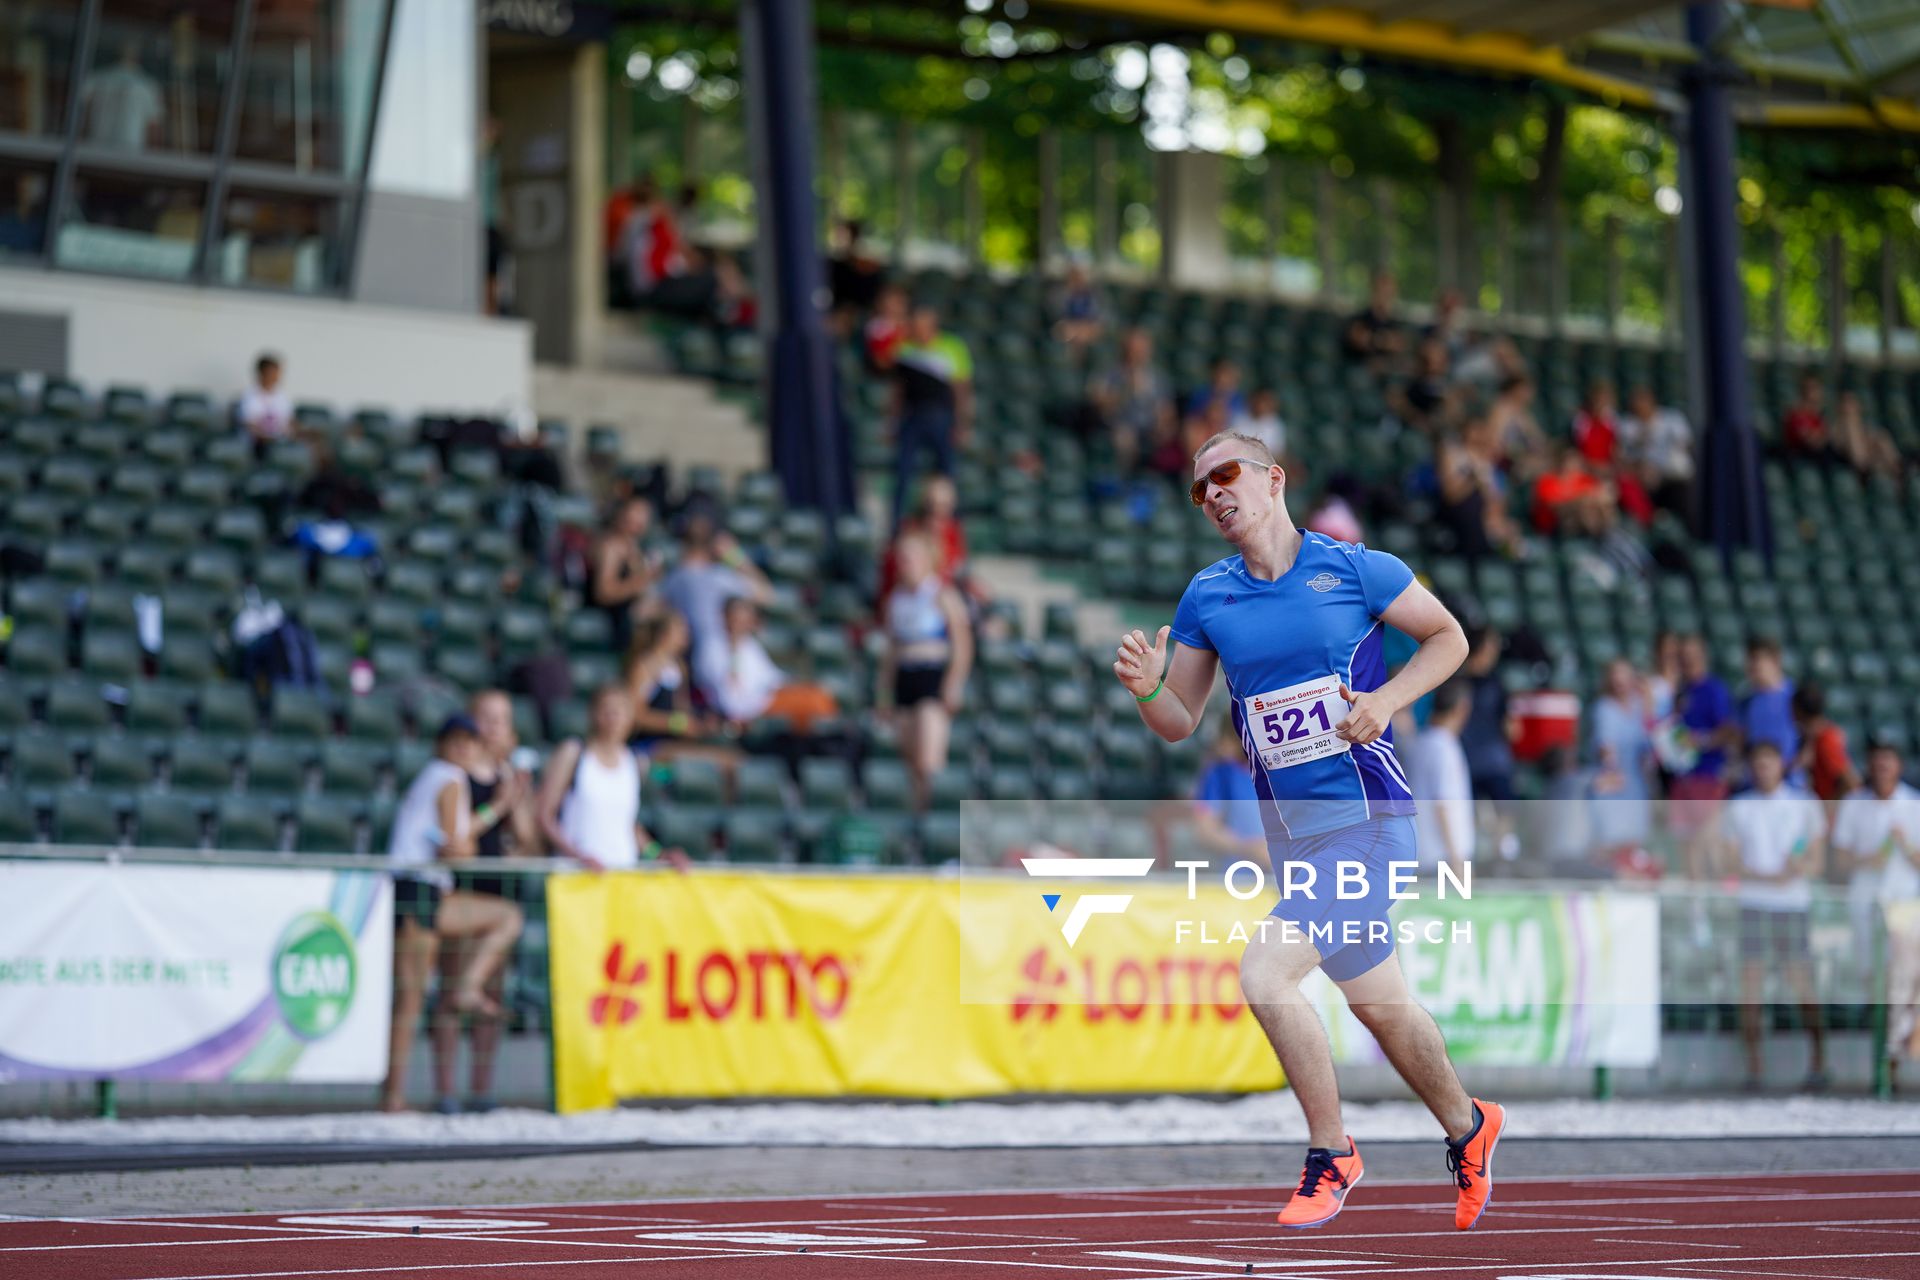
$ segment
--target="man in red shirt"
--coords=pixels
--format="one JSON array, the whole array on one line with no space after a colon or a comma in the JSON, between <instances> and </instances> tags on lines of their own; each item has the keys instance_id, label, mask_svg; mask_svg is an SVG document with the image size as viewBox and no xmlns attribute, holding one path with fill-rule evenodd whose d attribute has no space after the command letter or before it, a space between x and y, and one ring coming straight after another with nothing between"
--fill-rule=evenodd
<instances>
[{"instance_id":1,"label":"man in red shirt","mask_svg":"<svg viewBox=\"0 0 1920 1280\"><path fill-rule=\"evenodd\" d=\"M1580 536L1599 536L1610 530L1614 522L1613 498L1608 486L1595 476L1586 458L1574 448L1563 443L1557 447L1556 465L1537 480L1534 489L1532 515L1535 526L1543 535L1559 532Z\"/></svg>"},{"instance_id":2,"label":"man in red shirt","mask_svg":"<svg viewBox=\"0 0 1920 1280\"><path fill-rule=\"evenodd\" d=\"M1799 396L1782 417L1782 445L1789 454L1825 459L1831 452L1831 440L1823 412L1824 388L1819 374L1808 370L1801 378Z\"/></svg>"},{"instance_id":3,"label":"man in red shirt","mask_svg":"<svg viewBox=\"0 0 1920 1280\"><path fill-rule=\"evenodd\" d=\"M1615 463L1619 436L1617 420L1617 398L1612 382L1602 379L1591 384L1581 410L1576 413L1573 424L1573 440L1580 453L1597 467L1610 469Z\"/></svg>"},{"instance_id":4,"label":"man in red shirt","mask_svg":"<svg viewBox=\"0 0 1920 1280\"><path fill-rule=\"evenodd\" d=\"M1861 779L1849 755L1845 732L1824 714L1824 691L1817 682L1809 681L1798 686L1792 695L1791 708L1799 738L1797 757L1788 766L1796 772L1804 771L1808 787L1821 801L1835 803L1859 787Z\"/></svg>"}]
</instances>

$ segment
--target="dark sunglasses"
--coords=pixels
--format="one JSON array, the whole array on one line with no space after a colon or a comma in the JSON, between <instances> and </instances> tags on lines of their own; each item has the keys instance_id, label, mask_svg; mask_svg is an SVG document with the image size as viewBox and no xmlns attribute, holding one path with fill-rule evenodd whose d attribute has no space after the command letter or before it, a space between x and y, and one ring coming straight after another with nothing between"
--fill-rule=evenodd
<instances>
[{"instance_id":1,"label":"dark sunglasses","mask_svg":"<svg viewBox=\"0 0 1920 1280\"><path fill-rule=\"evenodd\" d=\"M1191 503L1197 507L1204 505L1208 485L1227 487L1240 476L1243 463L1260 470L1266 470L1273 464L1247 458L1231 458L1210 469L1203 477L1194 481L1189 490Z\"/></svg>"}]
</instances>

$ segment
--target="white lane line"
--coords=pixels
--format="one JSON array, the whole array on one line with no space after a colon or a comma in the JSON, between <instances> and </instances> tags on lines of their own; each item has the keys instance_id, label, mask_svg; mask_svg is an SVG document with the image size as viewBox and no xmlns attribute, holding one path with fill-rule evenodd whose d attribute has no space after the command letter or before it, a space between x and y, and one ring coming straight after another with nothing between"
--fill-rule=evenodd
<instances>
[{"instance_id":1,"label":"white lane line","mask_svg":"<svg viewBox=\"0 0 1920 1280\"><path fill-rule=\"evenodd\" d=\"M851 1202L822 1202L822 1207L832 1209L847 1209L874 1212L884 1212L908 1214L932 1214L952 1212L943 1206L892 1206ZM684 1221L698 1221L691 1219Z\"/></svg>"},{"instance_id":2,"label":"white lane line","mask_svg":"<svg viewBox=\"0 0 1920 1280\"><path fill-rule=\"evenodd\" d=\"M1640 1247L1685 1247L1733 1250L1737 1251L1746 1247L1741 1245L1675 1241L1652 1241L1594 1237L1593 1243L1615 1243Z\"/></svg>"},{"instance_id":3,"label":"white lane line","mask_svg":"<svg viewBox=\"0 0 1920 1280\"><path fill-rule=\"evenodd\" d=\"M1153 1188L1110 1186L1009 1186L953 1190L877 1191L858 1193L864 1199L996 1198L1080 1195L1089 1192L1186 1191L1259 1194L1279 1189L1275 1187L1225 1186L1218 1184L1174 1184ZM567 1208L629 1208L660 1205L726 1205L776 1203L820 1203L818 1193L784 1193L760 1195L657 1197L611 1201L580 1201L558 1206L552 1201L498 1203L480 1207L490 1210L543 1210L558 1212ZM1777 1183L1785 1179L1871 1178L1882 1176L1912 1177L1912 1167L1758 1173L1738 1181L1736 1187ZM1613 1175L1583 1175L1576 1181L1564 1175L1501 1175L1503 1186L1542 1184L1565 1186L1610 1185L1625 1182L1644 1185L1644 1176L1632 1172ZM157 1216L145 1211L127 1214L105 1214L84 1218L25 1215L23 1221L109 1222ZM1725 1172L1665 1174L1666 1181L1696 1186L1731 1181ZM1422 1177L1398 1178L1370 1178L1369 1187L1431 1187L1433 1179ZM477 1208L469 1202L388 1206L394 1211L457 1211ZM323 1213L339 1211L336 1205L316 1208L285 1208L278 1213ZM1137 1152L1141 1145L1117 1149Z\"/></svg>"},{"instance_id":4,"label":"white lane line","mask_svg":"<svg viewBox=\"0 0 1920 1280\"><path fill-rule=\"evenodd\" d=\"M1394 1265L1388 1262L1367 1261L1352 1259L1243 1261L1234 1259L1130 1250L1094 1250L1092 1256L1217 1267L1265 1269L1317 1270L1322 1269L1369 1269Z\"/></svg>"},{"instance_id":5,"label":"white lane line","mask_svg":"<svg viewBox=\"0 0 1920 1280\"><path fill-rule=\"evenodd\" d=\"M232 1273L205 1273L201 1274L139 1277L132 1280L279 1280L286 1277L383 1274L429 1272L453 1272L581 1265L607 1265L611 1263L646 1263L670 1261L706 1260L739 1256L733 1252L689 1256L681 1255L666 1257L637 1257L618 1259L599 1257L585 1259L483 1263L459 1262L440 1264Z\"/></svg>"}]
</instances>

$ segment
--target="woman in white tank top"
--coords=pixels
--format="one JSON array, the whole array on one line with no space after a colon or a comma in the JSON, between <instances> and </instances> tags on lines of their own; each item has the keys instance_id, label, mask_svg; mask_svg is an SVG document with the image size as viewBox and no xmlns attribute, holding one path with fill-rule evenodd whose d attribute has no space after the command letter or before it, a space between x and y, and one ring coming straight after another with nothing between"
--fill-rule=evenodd
<instances>
[{"instance_id":1,"label":"woman in white tank top","mask_svg":"<svg viewBox=\"0 0 1920 1280\"><path fill-rule=\"evenodd\" d=\"M542 791L541 824L556 852L596 870L631 868L664 852L638 821L642 764L626 744L632 732L634 715L631 696L624 687L613 683L596 690L591 703L589 734L585 740L562 743L548 763ZM685 853L667 850L671 863L684 865Z\"/></svg>"}]
</instances>

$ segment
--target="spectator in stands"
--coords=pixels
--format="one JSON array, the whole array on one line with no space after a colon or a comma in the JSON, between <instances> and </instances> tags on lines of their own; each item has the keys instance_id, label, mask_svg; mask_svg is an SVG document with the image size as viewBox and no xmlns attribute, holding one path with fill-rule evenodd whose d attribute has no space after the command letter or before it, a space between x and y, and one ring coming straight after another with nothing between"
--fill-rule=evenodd
<instances>
[{"instance_id":1,"label":"spectator in stands","mask_svg":"<svg viewBox=\"0 0 1920 1280\"><path fill-rule=\"evenodd\" d=\"M480 157L478 184L481 224L485 241L483 306L486 314L497 315L501 313L503 276L507 262L508 244L502 227L503 205L501 186L501 161L499 151L501 129L500 120L489 112L483 124L479 147Z\"/></svg>"},{"instance_id":2,"label":"spectator in stands","mask_svg":"<svg viewBox=\"0 0 1920 1280\"><path fill-rule=\"evenodd\" d=\"M688 275L688 254L672 208L664 194L649 177L637 184L635 204L622 229L620 258L625 270L628 293L634 304L658 306L671 310L683 309L688 299L670 286L672 282Z\"/></svg>"},{"instance_id":3,"label":"spectator in stands","mask_svg":"<svg viewBox=\"0 0 1920 1280\"><path fill-rule=\"evenodd\" d=\"M620 303L630 284L623 255L626 243L625 236L629 220L647 201L648 178L642 177L611 190L603 206L602 215L602 254L611 280L618 287L610 290L609 297Z\"/></svg>"},{"instance_id":4,"label":"spectator in stands","mask_svg":"<svg viewBox=\"0 0 1920 1280\"><path fill-rule=\"evenodd\" d=\"M1364 505L1364 487L1348 473L1338 473L1328 483L1302 520L1302 528L1342 541L1358 543L1365 540L1363 527L1356 509Z\"/></svg>"},{"instance_id":5,"label":"spectator in stands","mask_svg":"<svg viewBox=\"0 0 1920 1280\"><path fill-rule=\"evenodd\" d=\"M1172 420L1172 396L1168 381L1155 365L1151 335L1144 329L1132 328L1121 338L1119 364L1096 375L1089 384L1088 397L1097 426L1110 437L1121 472L1130 472L1151 453Z\"/></svg>"},{"instance_id":6,"label":"spectator in stands","mask_svg":"<svg viewBox=\"0 0 1920 1280\"><path fill-rule=\"evenodd\" d=\"M1287 429L1280 413L1278 394L1271 388L1262 387L1255 390L1249 399L1247 415L1237 429L1243 433L1261 441L1277 460L1286 456Z\"/></svg>"},{"instance_id":7,"label":"spectator in stands","mask_svg":"<svg viewBox=\"0 0 1920 1280\"><path fill-rule=\"evenodd\" d=\"M1208 850L1264 867L1270 866L1261 802L1254 788L1247 750L1238 725L1231 716L1221 716L1209 755L1200 775L1193 798L1194 833Z\"/></svg>"},{"instance_id":8,"label":"spectator in stands","mask_svg":"<svg viewBox=\"0 0 1920 1280\"><path fill-rule=\"evenodd\" d=\"M1680 640L1680 668L1683 682L1676 694L1675 704L1685 745L1693 759L1686 765L1684 756L1676 756L1673 762L1677 767L1669 788L1671 830L1686 843L1686 861L1690 877L1700 882L1707 879L1708 848L1704 840L1728 793L1729 753L1737 748L1741 733L1729 687L1711 669L1705 642L1698 634L1689 634Z\"/></svg>"},{"instance_id":9,"label":"spectator in stands","mask_svg":"<svg viewBox=\"0 0 1920 1280\"><path fill-rule=\"evenodd\" d=\"M755 332L757 324L757 299L750 282L732 254L721 252L713 255L712 261L714 288L712 303L712 321L717 334L722 339L738 334Z\"/></svg>"},{"instance_id":10,"label":"spectator in stands","mask_svg":"<svg viewBox=\"0 0 1920 1280\"><path fill-rule=\"evenodd\" d=\"M1470 637L1470 651L1462 670L1467 683L1469 711L1459 736L1468 764L1471 792L1478 799L1504 803L1514 799L1513 775L1515 766L1512 746L1520 726L1509 710L1507 693L1498 670L1502 644L1501 633L1489 625L1481 625Z\"/></svg>"},{"instance_id":11,"label":"spectator in stands","mask_svg":"<svg viewBox=\"0 0 1920 1280\"><path fill-rule=\"evenodd\" d=\"M897 449L893 503L893 525L899 527L923 452L932 455L939 474L954 475L957 451L965 448L971 431L973 409L972 360L968 346L956 336L942 331L938 310L924 303L913 308L907 338L897 349L894 361L894 427Z\"/></svg>"},{"instance_id":12,"label":"spectator in stands","mask_svg":"<svg viewBox=\"0 0 1920 1280\"><path fill-rule=\"evenodd\" d=\"M1864 976L1875 977L1876 918L1883 902L1901 902L1920 897L1920 794L1902 780L1903 759L1897 743L1880 737L1869 743L1867 783L1850 788L1836 811L1832 839L1836 873L1848 877L1848 899L1858 965Z\"/></svg>"},{"instance_id":13,"label":"spectator in stands","mask_svg":"<svg viewBox=\"0 0 1920 1280\"><path fill-rule=\"evenodd\" d=\"M403 1111L406 1067L437 953L442 944L460 949L463 961L456 980L443 997L443 1007L453 1013L498 1020L505 1012L486 990L522 929L522 912L505 899L455 889L451 864L474 857L477 833L467 771L486 767L479 727L464 714L448 718L435 737L435 756L409 785L396 810L387 854L392 867L396 924L395 949L395 998L389 1070L382 1096L382 1110Z\"/></svg>"},{"instance_id":14,"label":"spectator in stands","mask_svg":"<svg viewBox=\"0 0 1920 1280\"><path fill-rule=\"evenodd\" d=\"M871 250L865 238L865 224L859 219L847 219L841 223L838 251L829 259L829 285L833 309L843 326L840 332L849 332L852 318L873 308L886 281L886 272L882 262Z\"/></svg>"},{"instance_id":15,"label":"spectator in stands","mask_svg":"<svg viewBox=\"0 0 1920 1280\"><path fill-rule=\"evenodd\" d=\"M703 645L725 634L723 614L726 601L737 596L747 596L762 603L772 599L772 585L746 555L731 534L719 528L714 516L704 509L694 509L685 517L678 563L662 582L661 593L666 602L685 619L689 631L691 651L697 655Z\"/></svg>"},{"instance_id":16,"label":"spectator in stands","mask_svg":"<svg viewBox=\"0 0 1920 1280\"><path fill-rule=\"evenodd\" d=\"M1809 370L1801 375L1798 397L1783 414L1781 425L1781 446L1789 456L1824 462L1836 460L1837 456L1824 414L1824 382L1817 372Z\"/></svg>"},{"instance_id":17,"label":"spectator in stands","mask_svg":"<svg viewBox=\"0 0 1920 1280\"><path fill-rule=\"evenodd\" d=\"M1636 878L1652 872L1643 850L1651 834L1651 794L1654 754L1649 691L1629 659L1617 656L1606 664L1601 694L1593 703L1590 722L1591 755L1596 768L1590 784L1591 820L1595 842L1624 877Z\"/></svg>"},{"instance_id":18,"label":"spectator in stands","mask_svg":"<svg viewBox=\"0 0 1920 1280\"><path fill-rule=\"evenodd\" d=\"M1531 484L1549 465L1553 455L1551 445L1532 412L1535 388L1531 378L1521 374L1508 377L1501 382L1488 413L1505 470L1516 483Z\"/></svg>"},{"instance_id":19,"label":"spectator in stands","mask_svg":"<svg viewBox=\"0 0 1920 1280\"><path fill-rule=\"evenodd\" d=\"M687 661L689 634L684 618L670 610L641 619L622 665L621 681L631 696L634 714L634 735L628 743L636 752L662 762L692 757L710 760L730 776L742 756L737 748L708 741L724 733L724 725L713 711L694 705L694 685Z\"/></svg>"},{"instance_id":20,"label":"spectator in stands","mask_svg":"<svg viewBox=\"0 0 1920 1280\"><path fill-rule=\"evenodd\" d=\"M1220 430L1238 430L1240 422L1248 416L1247 400L1240 387L1240 369L1232 358L1222 356L1211 361L1208 384L1190 397L1186 407L1188 418L1221 415L1225 421Z\"/></svg>"},{"instance_id":21,"label":"spectator in stands","mask_svg":"<svg viewBox=\"0 0 1920 1280\"><path fill-rule=\"evenodd\" d=\"M639 821L643 764L627 745L633 729L632 699L625 686L607 683L594 691L590 705L589 729L585 739L568 739L555 749L546 766L539 802L540 825L554 854L571 859L594 871L630 869L658 858L682 870L688 863L684 850L664 850Z\"/></svg>"},{"instance_id":22,"label":"spectator in stands","mask_svg":"<svg viewBox=\"0 0 1920 1280\"><path fill-rule=\"evenodd\" d=\"M1496 553L1515 554L1521 538L1508 513L1504 479L1500 471L1497 439L1491 419L1482 413L1470 417L1460 435L1441 438L1435 465L1441 522L1453 531L1458 552L1469 559L1477 559Z\"/></svg>"},{"instance_id":23,"label":"spectator in stands","mask_svg":"<svg viewBox=\"0 0 1920 1280\"><path fill-rule=\"evenodd\" d=\"M909 317L908 293L900 285L888 284L880 292L873 312L864 326L863 339L867 366L872 372L884 374L892 369L896 355L906 336Z\"/></svg>"},{"instance_id":24,"label":"spectator in stands","mask_svg":"<svg viewBox=\"0 0 1920 1280\"><path fill-rule=\"evenodd\" d=\"M1422 341L1435 340L1442 345L1450 368L1456 367L1467 352L1469 338L1463 306L1463 297L1459 290L1450 288L1441 290L1436 299L1433 319L1421 334Z\"/></svg>"},{"instance_id":25,"label":"spectator in stands","mask_svg":"<svg viewBox=\"0 0 1920 1280\"><path fill-rule=\"evenodd\" d=\"M281 387L283 370L281 358L271 353L263 353L256 358L254 383L238 403L236 416L240 425L262 450L270 441L288 438L293 434L294 405L290 397Z\"/></svg>"},{"instance_id":26,"label":"spectator in stands","mask_svg":"<svg viewBox=\"0 0 1920 1280\"><path fill-rule=\"evenodd\" d=\"M1618 521L1613 489L1596 475L1588 458L1571 445L1563 442L1554 447L1554 466L1535 481L1533 502L1533 521L1536 529L1543 534L1579 537L1601 538L1612 532Z\"/></svg>"},{"instance_id":27,"label":"spectator in stands","mask_svg":"<svg viewBox=\"0 0 1920 1280\"><path fill-rule=\"evenodd\" d=\"M1382 270L1372 276L1368 307L1347 321L1343 331L1343 350L1349 363L1364 365L1383 378L1390 373L1407 350L1406 333L1394 315L1397 298L1397 280L1392 273Z\"/></svg>"},{"instance_id":28,"label":"spectator in stands","mask_svg":"<svg viewBox=\"0 0 1920 1280\"><path fill-rule=\"evenodd\" d=\"M81 85L82 129L87 144L122 151L142 151L161 144L165 105L160 84L142 67L138 40L125 39L120 46L118 61L89 73Z\"/></svg>"},{"instance_id":29,"label":"spectator in stands","mask_svg":"<svg viewBox=\"0 0 1920 1280\"><path fill-rule=\"evenodd\" d=\"M1887 430L1866 423L1859 393L1844 389L1837 398L1833 429L1835 449L1845 461L1864 477L1879 475L1896 481L1905 469L1897 445Z\"/></svg>"},{"instance_id":30,"label":"spectator in stands","mask_svg":"<svg viewBox=\"0 0 1920 1280\"><path fill-rule=\"evenodd\" d=\"M1809 795L1785 783L1783 758L1773 741L1757 740L1748 749L1748 764L1755 786L1727 802L1722 823L1723 841L1741 881L1737 894L1741 923L1741 1024L1747 1059L1747 1089L1761 1089L1767 996L1765 978L1769 972L1782 973L1797 999L1811 1039L1811 1067L1802 1089L1820 1091L1827 1086L1822 1011L1815 996L1809 940L1812 882L1822 871L1825 817Z\"/></svg>"},{"instance_id":31,"label":"spectator in stands","mask_svg":"<svg viewBox=\"0 0 1920 1280\"><path fill-rule=\"evenodd\" d=\"M1649 386L1635 386L1629 397L1629 413L1619 421L1621 451L1627 464L1632 467L1655 505L1676 515L1691 528L1694 522L1695 466L1693 432L1689 421L1676 409L1660 406Z\"/></svg>"},{"instance_id":32,"label":"spectator in stands","mask_svg":"<svg viewBox=\"0 0 1920 1280\"><path fill-rule=\"evenodd\" d=\"M1474 800L1469 764L1460 736L1475 708L1466 682L1456 679L1443 683L1434 693L1426 727L1419 733L1405 762L1408 779L1417 804L1416 819L1418 858L1423 868L1432 868L1444 861L1459 876L1475 853Z\"/></svg>"},{"instance_id":33,"label":"spectator in stands","mask_svg":"<svg viewBox=\"0 0 1920 1280\"><path fill-rule=\"evenodd\" d=\"M1105 305L1085 266L1076 262L1069 266L1064 280L1052 301L1054 337L1077 357L1103 336L1105 328Z\"/></svg>"},{"instance_id":34,"label":"spectator in stands","mask_svg":"<svg viewBox=\"0 0 1920 1280\"><path fill-rule=\"evenodd\" d=\"M1663 721L1673 714L1677 694L1684 684L1681 657L1681 636L1672 630L1662 630L1655 633L1651 655L1651 666L1646 677L1650 724Z\"/></svg>"},{"instance_id":35,"label":"spectator in stands","mask_svg":"<svg viewBox=\"0 0 1920 1280\"><path fill-rule=\"evenodd\" d=\"M1792 705L1793 683L1786 675L1779 643L1770 637L1754 637L1749 640L1746 651L1747 690L1739 708L1739 725L1743 743L1766 741L1773 743L1789 766L1798 758L1800 746Z\"/></svg>"},{"instance_id":36,"label":"spectator in stands","mask_svg":"<svg viewBox=\"0 0 1920 1280\"><path fill-rule=\"evenodd\" d=\"M737 596L724 603L724 635L704 642L695 650L693 663L696 680L708 706L714 709L738 733L765 717L778 717L790 722L795 733L808 734L815 723L837 714L837 704L831 692L822 686L794 681L772 659L759 636L761 621L757 604L747 596Z\"/></svg>"},{"instance_id":37,"label":"spectator in stands","mask_svg":"<svg viewBox=\"0 0 1920 1280\"><path fill-rule=\"evenodd\" d=\"M1612 383L1605 379L1596 379L1589 387L1581 407L1574 416L1571 437L1580 454L1602 472L1610 471L1616 463L1620 442L1616 393Z\"/></svg>"},{"instance_id":38,"label":"spectator in stands","mask_svg":"<svg viewBox=\"0 0 1920 1280\"><path fill-rule=\"evenodd\" d=\"M927 537L910 534L895 540L898 580L883 604L887 647L879 672L881 686L875 705L890 706L898 724L900 748L911 775L915 808L923 811L930 803L933 781L947 764L951 718L959 711L973 659L972 637L965 601L937 572L936 548Z\"/></svg>"},{"instance_id":39,"label":"spectator in stands","mask_svg":"<svg viewBox=\"0 0 1920 1280\"><path fill-rule=\"evenodd\" d=\"M1829 805L1836 803L1856 789L1860 782L1859 774L1851 759L1845 732L1825 714L1825 691L1818 682L1809 681L1795 688L1792 695L1791 712L1799 744L1797 755L1789 759L1790 774L1803 779L1815 796ZM1920 838L1920 829L1916 829L1916 838Z\"/></svg>"},{"instance_id":40,"label":"spectator in stands","mask_svg":"<svg viewBox=\"0 0 1920 1280\"><path fill-rule=\"evenodd\" d=\"M1415 353L1415 370L1411 379L1394 395L1393 406L1397 414L1406 425L1427 434L1434 434L1451 422L1461 398L1451 379L1445 343L1437 338L1426 338L1421 341Z\"/></svg>"},{"instance_id":41,"label":"spectator in stands","mask_svg":"<svg viewBox=\"0 0 1920 1280\"><path fill-rule=\"evenodd\" d=\"M612 652L624 654L632 644L636 614L648 606L661 575L660 561L642 545L653 524L653 506L645 497L629 496L619 502L605 522L593 545L586 603L607 615Z\"/></svg>"},{"instance_id":42,"label":"spectator in stands","mask_svg":"<svg viewBox=\"0 0 1920 1280\"><path fill-rule=\"evenodd\" d=\"M964 527L957 513L958 502L957 489L950 477L935 475L926 481L913 514L906 520L882 559L877 597L880 613L884 615L886 603L899 579L898 556L901 539L909 535L923 536L934 549L936 574L944 584L958 588L966 595L984 599L985 587L970 578L967 569L969 555Z\"/></svg>"},{"instance_id":43,"label":"spectator in stands","mask_svg":"<svg viewBox=\"0 0 1920 1280\"><path fill-rule=\"evenodd\" d=\"M475 847L472 867L484 866L484 859L539 856L541 849L534 781L514 765L512 756L519 746L509 694L497 689L478 692L468 702L468 713L479 731L480 744L466 768ZM492 1111L493 1068L504 1020L496 1018L475 1018L471 1024L470 1090L464 1109L455 1092L455 1066L460 1038L460 1020L448 1001L441 1001L431 1021L437 1111L443 1114ZM519 897L512 877L470 870L455 871L455 887L462 892L510 903ZM465 958L456 949L443 948L440 957L441 990L455 989ZM505 961L486 984L487 997L497 1003L503 1002Z\"/></svg>"}]
</instances>

